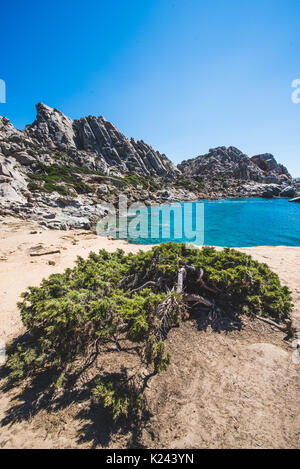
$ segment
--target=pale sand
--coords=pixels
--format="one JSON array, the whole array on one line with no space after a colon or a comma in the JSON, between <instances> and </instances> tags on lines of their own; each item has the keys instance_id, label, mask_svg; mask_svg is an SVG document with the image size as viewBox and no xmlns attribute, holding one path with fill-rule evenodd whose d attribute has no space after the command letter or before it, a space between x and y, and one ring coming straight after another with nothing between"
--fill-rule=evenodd
<instances>
[{"instance_id":1,"label":"pale sand","mask_svg":"<svg viewBox=\"0 0 300 469\"><path fill-rule=\"evenodd\" d=\"M16 304L21 293L30 285L38 285L42 278L48 277L52 273L62 272L65 268L73 266L77 256L87 257L89 252L104 248L111 252L120 247L126 252L136 252L141 249L150 249L151 246L132 245L122 241L105 239L81 230L73 231L65 231L43 230L35 225L13 219L6 219L0 226L0 282L1 290L0 321L0 340L8 341L17 336L23 329ZM278 374L279 380L288 380L293 391L290 401L280 406L280 412L286 412L282 419L274 416L274 412L271 408L260 408L258 413L262 418L262 424L266 426L263 433L267 447L279 446L284 447L292 447L299 446L299 414L295 400L295 377L300 365L294 365L291 373L290 352L281 350L281 346L261 344L259 339L255 347L263 347L265 355L264 364L265 370L269 366L273 374ZM299 281L300 263L300 247L276 247L265 246L261 247L242 248L241 251L251 254L256 259L266 263L279 275L282 283L291 287L295 304L292 315L294 324L300 332L300 285ZM27 421L0 428L0 447L77 447L76 439L70 429L58 438L56 432L61 423L54 421L53 440L46 437L41 438L39 425ZM240 353L246 367L244 382L260 380L255 387L259 406L259 399L262 392L269 393L276 406L276 395L279 391L272 387L271 377L267 385L264 376L259 377L254 357L248 358L248 352L243 355L245 349L241 338ZM238 444L233 442L232 446L248 447L256 444L253 439L259 430L250 428L246 418L243 430L252 434ZM29 256L29 249L40 244L48 250L60 249L60 253L34 257ZM10 395L2 395L0 401L0 423L11 405ZM278 426L278 434L283 434L272 441L272 425ZM186 442L185 438L179 439L181 447L190 447L191 442ZM207 446L218 446L217 441L207 442ZM239 362L236 370L232 368L230 376L242 366ZM250 418L253 411L249 406L247 414ZM277 365L275 358L274 349L278 355ZM279 390L284 397L285 387ZM49 260L54 261L56 265L49 265ZM232 445L227 439L224 445ZM228 421L233 418L229 411ZM272 354L267 347L273 347ZM29 233L34 230L38 232L34 234ZM184 427L184 418L180 421ZM241 409L246 407L242 402ZM232 414L236 405L232 406ZM234 390L232 399L235 400ZM221 424L218 420L216 427ZM220 376L227 376L222 372Z\"/></svg>"},{"instance_id":2,"label":"pale sand","mask_svg":"<svg viewBox=\"0 0 300 469\"><path fill-rule=\"evenodd\" d=\"M98 251L103 248L109 251L113 251L120 247L126 252L136 252L141 248L146 249L151 247L131 245L123 241L110 240L82 230L63 231L55 230L43 230L35 225L27 222L21 222L15 219L7 219L0 226L0 283L2 295L0 309L0 340L9 340L20 331L21 323L16 303L19 299L22 292L29 286L39 285L43 278L47 278L50 274L63 272L66 268L74 265L78 256L87 257L90 251ZM46 250L53 251L59 249L61 253L30 257L29 249L41 244ZM49 265L49 261L54 261L56 265ZM38 231L34 234L30 234L31 231Z\"/></svg>"},{"instance_id":3,"label":"pale sand","mask_svg":"<svg viewBox=\"0 0 300 469\"><path fill-rule=\"evenodd\" d=\"M4 224L0 223L0 283L2 295L0 307L0 339L9 339L18 333L21 327L20 318L16 304L22 292L29 286L39 285L40 281L52 273L63 272L65 268L74 266L77 256L87 257L90 251L97 251L103 248L109 251L113 251L120 248L127 252L136 253L139 249L146 250L151 249L151 246L129 244L125 241L111 240L80 230L65 231L43 230L35 225L27 222L22 222L15 219L6 219ZM249 254L259 261L267 263L279 276L282 282L291 288L295 305L293 312L293 319L298 330L300 331L300 284L299 280L300 266L300 247L283 247L261 246L255 247L240 248L240 250ZM40 244L48 251L59 249L61 253L45 255L38 257L30 257L29 249ZM54 261L56 265L49 265L49 260ZM38 231L34 234L30 234L31 231Z\"/></svg>"}]
</instances>

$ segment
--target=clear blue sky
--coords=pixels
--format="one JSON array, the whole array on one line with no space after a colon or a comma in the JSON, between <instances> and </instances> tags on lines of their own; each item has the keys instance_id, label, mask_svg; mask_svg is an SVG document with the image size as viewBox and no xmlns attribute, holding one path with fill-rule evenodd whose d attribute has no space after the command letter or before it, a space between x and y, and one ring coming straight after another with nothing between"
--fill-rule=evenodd
<instances>
[{"instance_id":1,"label":"clear blue sky","mask_svg":"<svg viewBox=\"0 0 300 469\"><path fill-rule=\"evenodd\" d=\"M292 81L300 77L300 0L107 0L77 1L53 0L52 2L30 1L1 2L1 35L0 76L7 84L7 104L0 104L0 114L10 118L14 125L21 128L35 119L35 102L41 101L60 110L72 118L78 118L87 114L103 115L128 136L144 140L176 162L207 152L209 148L221 145L234 145L249 155L270 152L281 162L287 165L293 176L300 176L300 106L291 101Z\"/></svg>"}]
</instances>

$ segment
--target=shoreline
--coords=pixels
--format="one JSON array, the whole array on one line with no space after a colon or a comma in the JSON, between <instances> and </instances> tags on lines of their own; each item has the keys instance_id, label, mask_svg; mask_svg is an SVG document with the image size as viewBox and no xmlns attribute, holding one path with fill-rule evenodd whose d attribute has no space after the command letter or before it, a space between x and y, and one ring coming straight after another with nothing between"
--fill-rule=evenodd
<instances>
[{"instance_id":1,"label":"shoreline","mask_svg":"<svg viewBox=\"0 0 300 469\"><path fill-rule=\"evenodd\" d=\"M58 229L62 230L75 229L91 229L105 214L107 209L105 204L110 203L118 212L119 206L119 198L115 199L111 201L105 198L97 200L86 199L82 196L75 197L67 196L62 196L55 192L50 194L34 193L28 198L27 203L21 202L17 200L11 200L0 197L0 220L9 217L16 218L27 221L33 220L41 225L51 229ZM156 194L154 199L142 197L135 199L128 197L128 205L139 203L141 205L145 207L158 207L167 206L173 204L216 202L220 201L251 200L260 199L265 201L284 200L288 202L293 201L293 198L279 195L263 196L262 193L237 193L228 195L221 192L217 193L195 193L191 191L180 194L178 198L174 196L174 191L169 192L166 188L166 197L161 195L157 199ZM40 195L44 195L44 199L40 199Z\"/></svg>"},{"instance_id":2,"label":"shoreline","mask_svg":"<svg viewBox=\"0 0 300 469\"><path fill-rule=\"evenodd\" d=\"M17 307L17 302L21 294L28 286L39 285L42 279L53 273L63 272L67 267L72 267L75 263L77 256L87 257L89 252L104 249L111 251L121 248L125 253L151 249L153 245L135 244L127 241L101 237L87 230L45 230L35 223L7 217L0 225L0 283L3 293L3 297L0 309L0 339L9 340L21 331L22 327ZM282 282L291 288L296 305L293 314L293 318L296 328L300 333L300 288L298 284L298 273L300 269L300 246L251 246L233 248L251 255L257 260L268 264L279 276ZM40 250L50 254L34 254ZM224 248L220 246L215 246L218 250Z\"/></svg>"}]
</instances>

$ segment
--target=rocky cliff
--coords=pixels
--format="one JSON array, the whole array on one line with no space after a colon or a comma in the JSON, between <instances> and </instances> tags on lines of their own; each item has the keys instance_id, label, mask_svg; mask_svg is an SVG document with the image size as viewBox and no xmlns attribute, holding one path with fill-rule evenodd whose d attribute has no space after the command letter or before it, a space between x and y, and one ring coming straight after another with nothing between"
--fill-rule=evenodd
<instances>
[{"instance_id":1,"label":"rocky cliff","mask_svg":"<svg viewBox=\"0 0 300 469\"><path fill-rule=\"evenodd\" d=\"M161 154L143 141L136 141L132 138L128 140L117 128L103 117L89 116L73 121L58 110L51 108L41 103L36 104L37 114L36 120L31 125L27 126L24 132L28 137L40 144L44 145L53 150L64 151L74 158L80 159L82 164L87 164L93 169L97 169L107 174L119 174L128 171L144 176L165 176L172 180L179 172L175 165L163 154Z\"/></svg>"},{"instance_id":2,"label":"rocky cliff","mask_svg":"<svg viewBox=\"0 0 300 469\"><path fill-rule=\"evenodd\" d=\"M0 117L0 215L16 215L37 220L49 228L87 227L105 213L104 202L117 203L119 193L127 195L130 201L161 202L169 199L178 200L196 198L196 194L190 195L190 190L178 187L170 194L164 193L165 184L174 184L180 172L168 158L154 149L143 141L129 140L114 126L103 117L90 116L73 121L58 110L38 102L36 120L22 131L15 128L6 117Z\"/></svg>"},{"instance_id":3,"label":"rocky cliff","mask_svg":"<svg viewBox=\"0 0 300 469\"><path fill-rule=\"evenodd\" d=\"M211 148L207 154L181 162L178 167L181 171L183 176L200 180L205 186L206 191L213 197L242 197L255 196L272 197L276 196L291 197L295 195L297 191L291 176L286 168L282 165L277 163L273 155L269 154L256 155L250 158L234 146L224 147Z\"/></svg>"},{"instance_id":4,"label":"rocky cliff","mask_svg":"<svg viewBox=\"0 0 300 469\"><path fill-rule=\"evenodd\" d=\"M126 195L130 202L140 201L146 204L225 197L263 196L268 197L281 195L292 198L296 193L291 177L285 167L278 163L271 154L257 155L250 158L235 147L219 147L211 150L206 154L183 162L177 167L165 156L141 140L128 139L112 124L103 117L88 116L73 121L58 110L38 102L36 120L22 131L15 128L6 117L0 117L0 216L10 215L33 219L50 228L66 228L70 227L87 228L105 213L104 201L117 204L120 193Z\"/></svg>"},{"instance_id":5,"label":"rocky cliff","mask_svg":"<svg viewBox=\"0 0 300 469\"><path fill-rule=\"evenodd\" d=\"M182 162L178 167L186 176L200 176L204 179L218 178L242 180L243 181L253 181L263 183L280 183L293 180L285 167L277 163L273 155L269 154L254 156L250 158L235 147L231 146L229 147L219 147L209 150L209 153Z\"/></svg>"}]
</instances>

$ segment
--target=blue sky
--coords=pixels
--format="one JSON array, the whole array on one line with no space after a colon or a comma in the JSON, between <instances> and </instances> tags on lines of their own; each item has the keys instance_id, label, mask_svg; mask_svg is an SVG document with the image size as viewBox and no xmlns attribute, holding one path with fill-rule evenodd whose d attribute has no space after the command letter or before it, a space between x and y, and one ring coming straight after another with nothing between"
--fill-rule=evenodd
<instances>
[{"instance_id":1,"label":"blue sky","mask_svg":"<svg viewBox=\"0 0 300 469\"><path fill-rule=\"evenodd\" d=\"M168 0L60 1L51 2L25 1L4 2L1 6L1 44L0 79L6 80L7 102L0 105L0 114L10 118L14 125L21 129L35 118L34 104L40 101L57 108L72 118L91 114L104 116L115 124L125 135L144 140L160 151L165 153L176 163L188 158L207 152L209 148L222 145L234 145L249 155L270 152L281 162L287 165L293 176L300 176L300 105L292 102L292 81L300 77L300 0Z\"/></svg>"}]
</instances>

